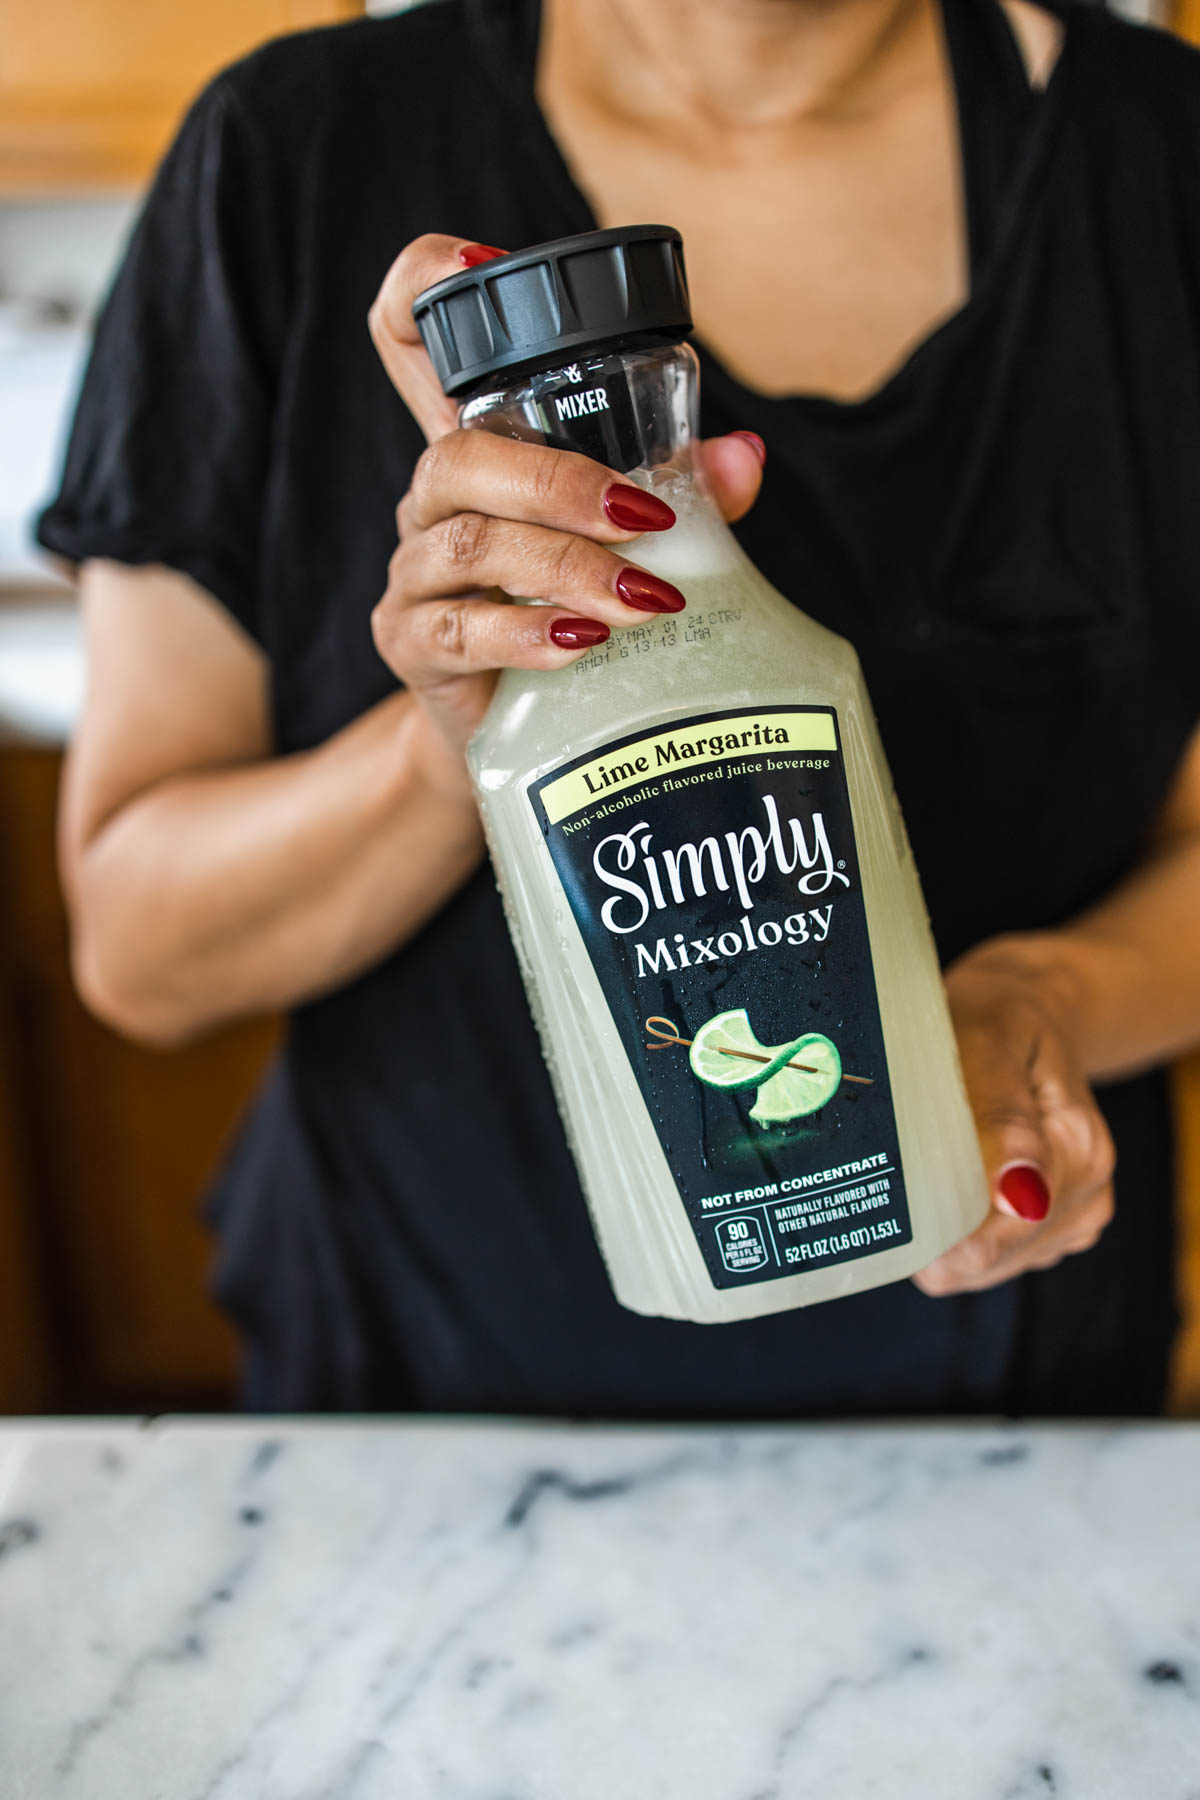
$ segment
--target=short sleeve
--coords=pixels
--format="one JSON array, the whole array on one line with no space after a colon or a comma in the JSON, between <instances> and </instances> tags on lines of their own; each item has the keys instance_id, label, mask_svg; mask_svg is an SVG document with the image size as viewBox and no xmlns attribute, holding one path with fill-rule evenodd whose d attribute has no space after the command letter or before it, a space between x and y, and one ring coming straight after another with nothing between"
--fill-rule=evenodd
<instances>
[{"instance_id":1,"label":"short sleeve","mask_svg":"<svg viewBox=\"0 0 1200 1800\"><path fill-rule=\"evenodd\" d=\"M135 564L162 563L191 576L262 641L258 587L258 549L271 439L276 377L286 326L283 225L271 203L269 170L236 94L222 76L195 101L157 175L101 315L68 442L59 492L37 521L39 543L74 562L98 556Z\"/></svg>"}]
</instances>

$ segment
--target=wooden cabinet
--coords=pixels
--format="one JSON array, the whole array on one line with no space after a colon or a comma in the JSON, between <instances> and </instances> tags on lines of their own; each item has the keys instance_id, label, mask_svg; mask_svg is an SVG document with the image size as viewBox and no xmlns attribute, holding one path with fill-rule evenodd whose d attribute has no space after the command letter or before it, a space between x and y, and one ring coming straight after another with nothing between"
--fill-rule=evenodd
<instances>
[{"instance_id":1,"label":"wooden cabinet","mask_svg":"<svg viewBox=\"0 0 1200 1800\"><path fill-rule=\"evenodd\" d=\"M361 0L207 0L191 5L163 4L163 0L0 0L0 196L138 186L147 178L164 149L186 104L211 73L268 38L290 30L331 22L362 13Z\"/></svg>"},{"instance_id":2,"label":"wooden cabinet","mask_svg":"<svg viewBox=\"0 0 1200 1800\"><path fill-rule=\"evenodd\" d=\"M54 867L54 813L61 758L48 750L0 746L0 1337L0 1411L148 1409L225 1404L232 1398L236 1365L235 1338L206 1295L206 1273L213 1248L198 1216L203 1192L270 1055L278 1032L271 1022L239 1026L179 1051L159 1054L125 1043L86 1014L73 992L68 968L66 923Z\"/></svg>"},{"instance_id":3,"label":"wooden cabinet","mask_svg":"<svg viewBox=\"0 0 1200 1800\"><path fill-rule=\"evenodd\" d=\"M1170 26L1191 42L1200 44L1200 0L1173 0L1169 16Z\"/></svg>"},{"instance_id":4,"label":"wooden cabinet","mask_svg":"<svg viewBox=\"0 0 1200 1800\"><path fill-rule=\"evenodd\" d=\"M1183 1330L1177 1342L1172 1385L1172 1411L1188 1417L1200 1418L1200 1053L1176 1066L1173 1077L1179 1172L1179 1290L1184 1313Z\"/></svg>"},{"instance_id":5,"label":"wooden cabinet","mask_svg":"<svg viewBox=\"0 0 1200 1800\"><path fill-rule=\"evenodd\" d=\"M7 989L0 969L0 1413L33 1412L49 1409L57 1390L29 1212L32 1189L24 1156L26 1136L17 1085L17 1050L2 997Z\"/></svg>"}]
</instances>

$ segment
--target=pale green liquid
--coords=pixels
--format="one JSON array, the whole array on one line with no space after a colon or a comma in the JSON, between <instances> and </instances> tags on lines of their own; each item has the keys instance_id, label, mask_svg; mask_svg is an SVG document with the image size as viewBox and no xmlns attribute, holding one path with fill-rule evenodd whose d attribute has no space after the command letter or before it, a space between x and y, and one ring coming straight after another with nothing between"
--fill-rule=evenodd
<instances>
[{"instance_id":1,"label":"pale green liquid","mask_svg":"<svg viewBox=\"0 0 1200 1800\"><path fill-rule=\"evenodd\" d=\"M639 1312L712 1323L748 1318L853 1293L911 1275L976 1227L988 1212L986 1184L919 884L855 653L849 644L791 607L758 573L723 524L680 477L639 475L675 507L680 521L669 533L642 538L630 547L630 559L676 583L689 599L685 612L621 632L569 669L554 674L507 671L469 753L495 868L541 1041L612 1285L621 1304ZM704 712L808 703L836 707L840 724L876 981L914 1239L832 1267L726 1290L713 1288L677 1188L541 833L526 788L564 762L649 726Z\"/></svg>"}]
</instances>

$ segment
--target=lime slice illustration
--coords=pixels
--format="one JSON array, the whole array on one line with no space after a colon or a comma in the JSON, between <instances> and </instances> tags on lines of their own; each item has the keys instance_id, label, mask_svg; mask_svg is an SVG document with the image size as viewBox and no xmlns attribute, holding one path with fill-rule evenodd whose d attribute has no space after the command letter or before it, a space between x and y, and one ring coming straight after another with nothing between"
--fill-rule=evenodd
<instances>
[{"instance_id":1,"label":"lime slice illustration","mask_svg":"<svg viewBox=\"0 0 1200 1800\"><path fill-rule=\"evenodd\" d=\"M716 1015L700 1028L689 1050L689 1063L698 1079L710 1086L729 1089L750 1088L761 1084L769 1070L760 1062L745 1060L745 1052L754 1056L775 1055L759 1043L750 1026L746 1010L741 1009ZM729 1056L726 1051L743 1053Z\"/></svg>"},{"instance_id":2,"label":"lime slice illustration","mask_svg":"<svg viewBox=\"0 0 1200 1800\"><path fill-rule=\"evenodd\" d=\"M764 1126L811 1114L828 1103L838 1089L842 1078L840 1054L831 1040L819 1033L810 1033L782 1046L765 1046L756 1038L744 1008L716 1015L700 1028L689 1049L691 1071L706 1085L729 1090L759 1089L750 1116ZM787 1067L793 1060L808 1065L807 1070Z\"/></svg>"},{"instance_id":3,"label":"lime slice illustration","mask_svg":"<svg viewBox=\"0 0 1200 1800\"><path fill-rule=\"evenodd\" d=\"M789 1067L781 1068L760 1085L750 1117L763 1127L808 1115L820 1109L837 1093L842 1077L841 1059L835 1044L825 1036L813 1033L801 1038L788 1047L788 1062L794 1060L810 1066L818 1072L810 1073Z\"/></svg>"}]
</instances>

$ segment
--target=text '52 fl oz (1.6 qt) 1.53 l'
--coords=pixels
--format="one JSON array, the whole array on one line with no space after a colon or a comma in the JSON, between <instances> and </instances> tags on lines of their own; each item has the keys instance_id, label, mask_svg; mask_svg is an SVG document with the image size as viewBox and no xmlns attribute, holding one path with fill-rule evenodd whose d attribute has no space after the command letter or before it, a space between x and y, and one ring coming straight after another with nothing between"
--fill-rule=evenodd
<instances>
[{"instance_id":1,"label":"text '52 fl oz (1.6 qt) 1.53 l'","mask_svg":"<svg viewBox=\"0 0 1200 1800\"><path fill-rule=\"evenodd\" d=\"M772 589L750 562L708 498L693 462L699 392L679 234L667 227L643 226L591 233L499 257L421 294L413 311L446 392L461 402L461 424L587 454L668 501L678 523L627 546L632 560L683 590L687 609L624 630L561 672L505 671L468 756L514 943L601 1249L619 1301L639 1312L714 1324L796 1307L908 1277L978 1225L987 1212L986 1186L920 888L854 649Z\"/></svg>"}]
</instances>

